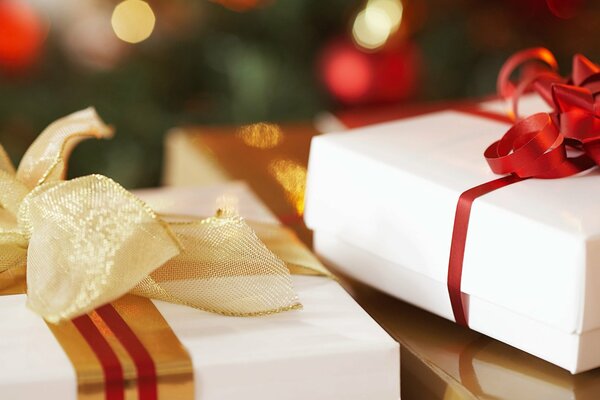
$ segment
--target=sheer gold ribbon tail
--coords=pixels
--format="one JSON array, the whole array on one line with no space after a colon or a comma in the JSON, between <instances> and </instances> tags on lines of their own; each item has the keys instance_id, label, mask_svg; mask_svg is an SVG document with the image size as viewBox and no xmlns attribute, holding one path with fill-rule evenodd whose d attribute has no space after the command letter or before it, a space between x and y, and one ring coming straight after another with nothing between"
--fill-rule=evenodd
<instances>
[{"instance_id":1,"label":"sheer gold ribbon tail","mask_svg":"<svg viewBox=\"0 0 600 400\"><path fill-rule=\"evenodd\" d=\"M51 323L79 316L129 293L184 304L211 312L239 316L263 315L301 307L291 283L290 273L285 263L264 245L255 232L244 220L234 215L219 215L199 221L168 221L158 215L142 201L107 177L94 175L64 181L67 159L76 143L87 138L109 138L113 130L102 122L94 110L90 108L70 115L53 123L39 136L26 153L16 171L4 150L0 148L0 287L12 284L21 277L26 267L28 306Z\"/></svg>"}]
</instances>

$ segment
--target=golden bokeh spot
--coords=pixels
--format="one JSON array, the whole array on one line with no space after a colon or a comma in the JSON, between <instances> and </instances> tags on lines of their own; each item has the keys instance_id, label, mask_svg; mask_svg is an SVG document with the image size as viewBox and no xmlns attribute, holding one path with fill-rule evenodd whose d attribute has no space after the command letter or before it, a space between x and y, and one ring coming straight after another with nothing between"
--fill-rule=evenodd
<instances>
[{"instance_id":1,"label":"golden bokeh spot","mask_svg":"<svg viewBox=\"0 0 600 400\"><path fill-rule=\"evenodd\" d=\"M276 124L260 123L255 123L257 124L246 125L239 128L238 135L247 146L262 149L271 149L279 145L283 140L283 133L280 127Z\"/></svg>"},{"instance_id":2,"label":"golden bokeh spot","mask_svg":"<svg viewBox=\"0 0 600 400\"><path fill-rule=\"evenodd\" d=\"M269 165L269 172L277 181L281 185L285 192L288 200L294 207L299 215L303 214L304 208L304 198L306 186L307 171L305 167L299 163L289 159L279 159L272 161Z\"/></svg>"},{"instance_id":3,"label":"golden bokeh spot","mask_svg":"<svg viewBox=\"0 0 600 400\"><path fill-rule=\"evenodd\" d=\"M125 0L118 4L113 11L111 22L113 29L117 37L122 40L129 43L138 43L148 38L151 34L155 25L155 16L151 8L147 2L140 0Z\"/></svg>"},{"instance_id":4,"label":"golden bokeh spot","mask_svg":"<svg viewBox=\"0 0 600 400\"><path fill-rule=\"evenodd\" d=\"M375 10L379 10L385 13L388 17L391 23L392 31L396 31L399 27L402 20L403 13L404 9L402 2L399 0L370 0L367 4L367 14Z\"/></svg>"},{"instance_id":5,"label":"golden bokeh spot","mask_svg":"<svg viewBox=\"0 0 600 400\"><path fill-rule=\"evenodd\" d=\"M360 46L368 50L376 49L384 45L392 34L398 30L402 20L403 6L401 0L369 0L364 9L359 12L355 18L352 30L352 34L355 42Z\"/></svg>"}]
</instances>

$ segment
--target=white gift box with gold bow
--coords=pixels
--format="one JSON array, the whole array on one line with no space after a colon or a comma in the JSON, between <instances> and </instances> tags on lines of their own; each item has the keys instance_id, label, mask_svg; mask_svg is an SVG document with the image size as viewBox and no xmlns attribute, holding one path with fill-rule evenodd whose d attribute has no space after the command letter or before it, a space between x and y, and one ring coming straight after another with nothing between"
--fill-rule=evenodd
<instances>
[{"instance_id":1,"label":"white gift box with gold bow","mask_svg":"<svg viewBox=\"0 0 600 400\"><path fill-rule=\"evenodd\" d=\"M111 132L90 109L55 122L39 137L16 172L6 157L2 157L2 253L0 275L0 353L0 393L2 398L111 399L135 398L260 399L355 399L372 398L397 400L399 396L399 346L372 320L289 233L242 183L196 189L158 189L131 194L106 177L93 176L63 181L66 159L73 145L82 137L108 137ZM204 219L200 216L213 215L218 206L222 210L216 217ZM307 272L290 275L288 268ZM231 209L239 210L241 217L233 216ZM22 274L27 273L27 289Z\"/></svg>"},{"instance_id":2,"label":"white gift box with gold bow","mask_svg":"<svg viewBox=\"0 0 600 400\"><path fill-rule=\"evenodd\" d=\"M220 316L184 306L155 301L156 305L179 339L190 353L194 367L196 398L204 400L251 399L383 399L397 400L399 396L399 347L352 299L335 281L327 278L295 275L292 280L304 309L264 317L250 318ZM18 398L75 399L77 384L73 368L60 345L41 318L25 307L25 295L0 296L0 322L2 363L0 367L0 397L8 399ZM238 204L240 214L249 219L265 223L277 223L276 219L241 182L198 189L162 189L138 192L153 208L189 214L205 215L212 211L222 196Z\"/></svg>"}]
</instances>

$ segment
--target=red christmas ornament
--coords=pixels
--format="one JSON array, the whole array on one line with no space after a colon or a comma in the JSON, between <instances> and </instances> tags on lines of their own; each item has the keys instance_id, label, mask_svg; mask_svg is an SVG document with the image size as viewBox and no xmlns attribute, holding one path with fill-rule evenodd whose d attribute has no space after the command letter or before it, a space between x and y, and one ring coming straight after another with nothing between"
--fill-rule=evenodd
<instances>
[{"instance_id":1,"label":"red christmas ornament","mask_svg":"<svg viewBox=\"0 0 600 400\"><path fill-rule=\"evenodd\" d=\"M352 43L346 40L342 41L338 40L331 43L324 48L320 62L320 72L325 85L331 94L340 101L347 104L360 104L394 102L405 100L413 96L418 88L421 61L419 49L414 45L406 42L402 44L387 48L375 53L363 52Z\"/></svg>"},{"instance_id":2,"label":"red christmas ornament","mask_svg":"<svg viewBox=\"0 0 600 400\"><path fill-rule=\"evenodd\" d=\"M35 61L39 54L45 35L44 25L35 10L27 3L23 1L11 0L0 0L0 66L6 69L13 70L21 69L31 65Z\"/></svg>"},{"instance_id":3,"label":"red christmas ornament","mask_svg":"<svg viewBox=\"0 0 600 400\"><path fill-rule=\"evenodd\" d=\"M406 100L413 96L417 92L421 69L421 58L419 50L417 46L409 42L405 42L397 47L384 49L382 52L374 55L375 73L376 78L372 91L372 102L396 102Z\"/></svg>"},{"instance_id":4,"label":"red christmas ornament","mask_svg":"<svg viewBox=\"0 0 600 400\"><path fill-rule=\"evenodd\" d=\"M365 99L371 87L374 76L373 66L368 55L356 49L354 45L348 42L334 42L325 48L323 52L321 64L321 71L324 82L331 93L342 102L351 103L358 103Z\"/></svg>"}]
</instances>

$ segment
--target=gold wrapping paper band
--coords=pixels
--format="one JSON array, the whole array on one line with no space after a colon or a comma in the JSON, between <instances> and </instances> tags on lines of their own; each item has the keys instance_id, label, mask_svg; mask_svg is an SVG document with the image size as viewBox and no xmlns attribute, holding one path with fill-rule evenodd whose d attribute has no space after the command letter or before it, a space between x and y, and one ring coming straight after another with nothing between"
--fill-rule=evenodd
<instances>
[{"instance_id":1,"label":"gold wrapping paper band","mask_svg":"<svg viewBox=\"0 0 600 400\"><path fill-rule=\"evenodd\" d=\"M110 307L121 317L143 345L150 355L155 366L156 382L148 382L154 386L158 398L190 400L194 399L194 385L193 368L191 358L170 327L151 300L137 296L127 295L112 303ZM96 354L93 341L88 341L87 333L78 329L75 321L64 321L58 324L47 324L69 358L76 372L78 387L78 399L87 400L118 398L118 393L126 399L149 398L141 392L141 378L135 360L128 351L127 342L121 342L109 324L99 312L95 311L86 316L93 326L115 353L122 372L122 382L113 382L112 392L108 392L106 379L101 360Z\"/></svg>"},{"instance_id":2,"label":"gold wrapping paper band","mask_svg":"<svg viewBox=\"0 0 600 400\"><path fill-rule=\"evenodd\" d=\"M194 372L190 356L167 322L150 299L132 295L126 295L110 304L149 352L156 369L156 390L159 399L171 399L194 400ZM77 381L77 398L81 400L109 400L113 398L116 390L125 400L142 398L139 392L139 375L134 361L128 351L98 312L93 311L81 318L86 318L98 335L103 338L117 356L119 367L123 373L122 382L112 382L120 387L113 388L112 395L107 394L107 379L100 357L95 353L103 349L94 348L95 344L89 337L89 333L79 330L74 320L61 321L57 324L47 323L47 325L66 354L73 367ZM25 294L24 278L0 291L0 296L6 295Z\"/></svg>"}]
</instances>

